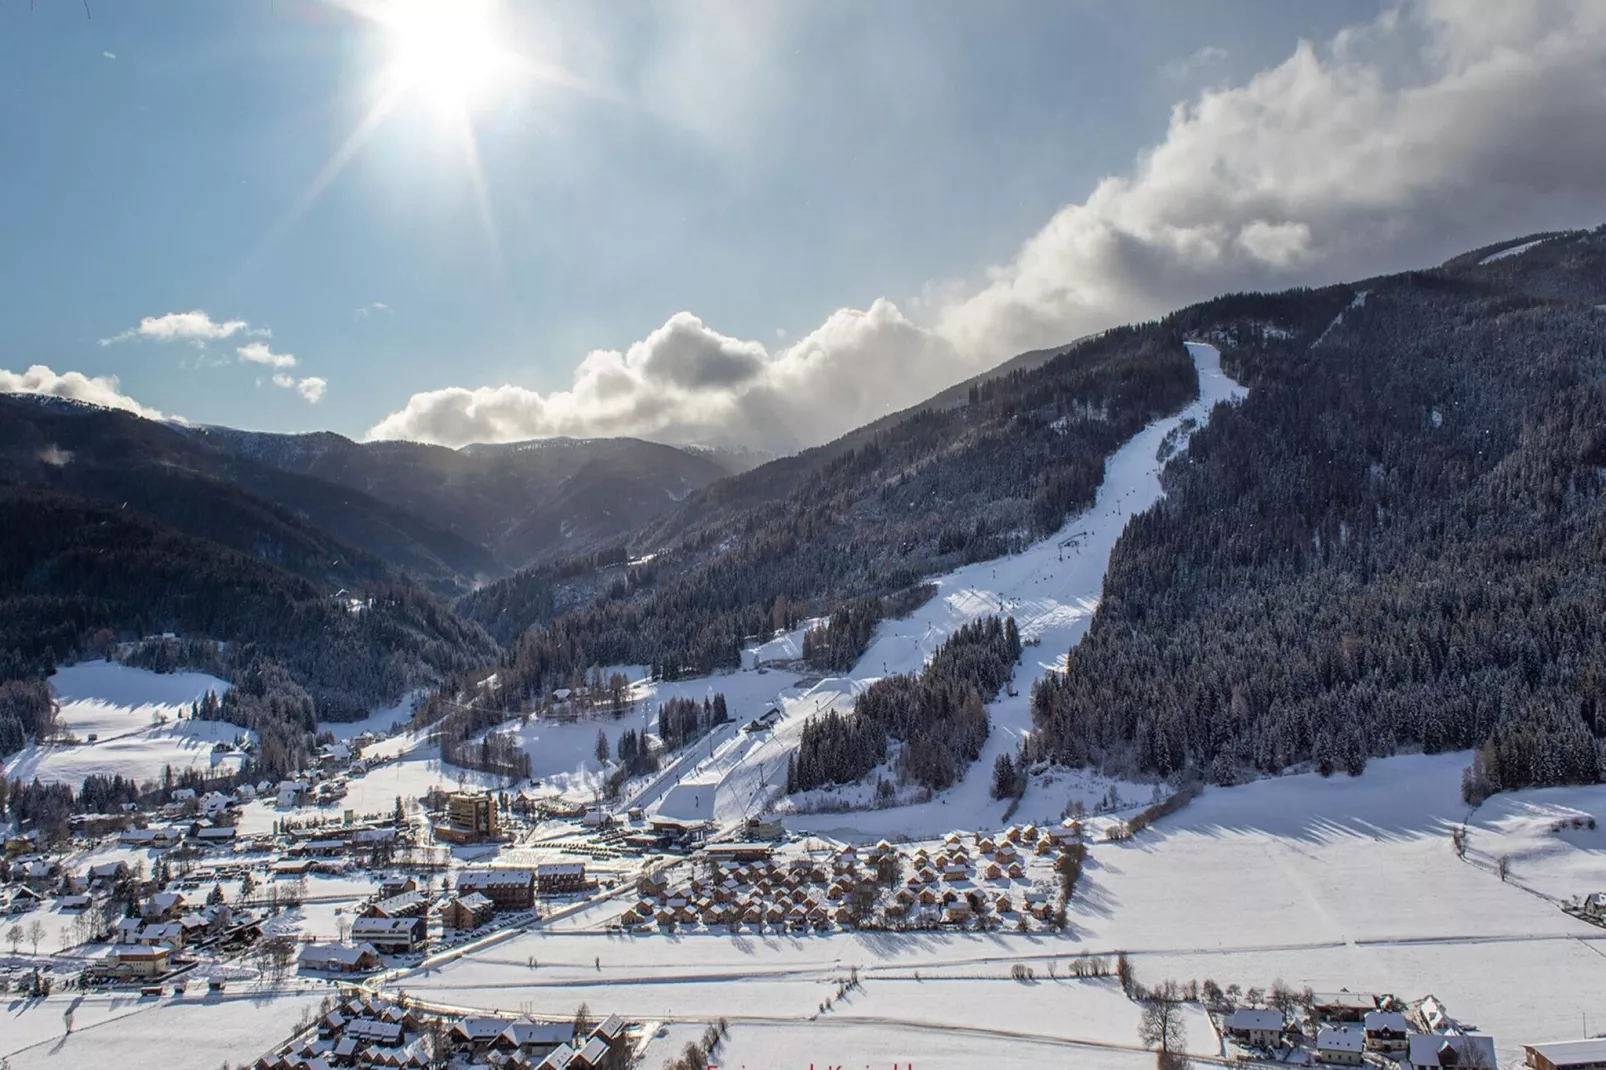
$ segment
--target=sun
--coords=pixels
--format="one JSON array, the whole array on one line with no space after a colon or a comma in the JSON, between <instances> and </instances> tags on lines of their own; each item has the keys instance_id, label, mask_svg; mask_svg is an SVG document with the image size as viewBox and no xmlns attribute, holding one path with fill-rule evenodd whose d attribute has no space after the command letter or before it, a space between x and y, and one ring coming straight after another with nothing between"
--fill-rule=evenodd
<instances>
[{"instance_id":1,"label":"sun","mask_svg":"<svg viewBox=\"0 0 1606 1070\"><path fill-rule=\"evenodd\" d=\"M510 55L499 45L492 6L472 0L401 0L386 7L381 18L391 38L392 58L386 75L394 90L436 107L461 114L488 103L503 84L511 64Z\"/></svg>"}]
</instances>

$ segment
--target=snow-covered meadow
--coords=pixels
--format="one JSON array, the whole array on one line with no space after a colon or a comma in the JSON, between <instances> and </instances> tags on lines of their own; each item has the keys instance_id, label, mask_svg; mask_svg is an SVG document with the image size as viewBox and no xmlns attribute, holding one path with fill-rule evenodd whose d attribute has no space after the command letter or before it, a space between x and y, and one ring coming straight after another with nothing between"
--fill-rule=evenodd
<instances>
[{"instance_id":1,"label":"snow-covered meadow","mask_svg":"<svg viewBox=\"0 0 1606 1070\"><path fill-rule=\"evenodd\" d=\"M80 783L88 774L119 775L143 781L158 778L166 766L178 771L193 767L209 771L237 768L243 756L237 751L213 754L217 742L231 743L252 737L248 731L231 724L179 719L209 690L220 695L230 687L227 682L200 672L161 674L108 661L93 661L62 667L48 681L60 703L60 726L80 742L32 745L8 757L0 771L11 780Z\"/></svg>"}]
</instances>

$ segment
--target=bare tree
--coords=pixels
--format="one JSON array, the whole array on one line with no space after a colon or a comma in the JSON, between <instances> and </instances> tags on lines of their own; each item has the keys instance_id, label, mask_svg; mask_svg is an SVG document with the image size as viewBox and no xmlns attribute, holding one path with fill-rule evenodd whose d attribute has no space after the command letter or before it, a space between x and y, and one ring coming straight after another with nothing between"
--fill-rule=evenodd
<instances>
[{"instance_id":1,"label":"bare tree","mask_svg":"<svg viewBox=\"0 0 1606 1070\"><path fill-rule=\"evenodd\" d=\"M1173 1049L1182 1050L1185 1044L1185 1026L1181 1012L1180 1002L1176 997L1175 982L1167 982L1153 991L1143 1003L1139 1027L1139 1038L1145 1046L1156 1048L1163 1055L1171 1054Z\"/></svg>"},{"instance_id":2,"label":"bare tree","mask_svg":"<svg viewBox=\"0 0 1606 1070\"><path fill-rule=\"evenodd\" d=\"M1133 994L1135 982L1135 974L1125 951L1121 951L1117 953L1116 966L1116 974L1121 987L1124 994L1131 998Z\"/></svg>"},{"instance_id":3,"label":"bare tree","mask_svg":"<svg viewBox=\"0 0 1606 1070\"><path fill-rule=\"evenodd\" d=\"M12 953L16 954L20 945L23 941L24 937L24 930L20 924L15 924L7 931L6 938L11 945Z\"/></svg>"},{"instance_id":4,"label":"bare tree","mask_svg":"<svg viewBox=\"0 0 1606 1070\"><path fill-rule=\"evenodd\" d=\"M40 943L46 936L46 931L42 922L37 918L32 920L27 931L27 937L31 944L34 956L38 956L38 947Z\"/></svg>"},{"instance_id":5,"label":"bare tree","mask_svg":"<svg viewBox=\"0 0 1606 1070\"><path fill-rule=\"evenodd\" d=\"M1506 881L1508 876L1511 858L1509 854L1502 854L1497 860L1497 873L1502 882Z\"/></svg>"}]
</instances>

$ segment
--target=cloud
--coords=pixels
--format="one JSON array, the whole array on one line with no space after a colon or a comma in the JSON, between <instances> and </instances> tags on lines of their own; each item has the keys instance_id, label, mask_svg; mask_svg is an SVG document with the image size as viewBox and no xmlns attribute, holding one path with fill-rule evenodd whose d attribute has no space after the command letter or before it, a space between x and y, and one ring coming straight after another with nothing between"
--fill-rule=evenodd
<instances>
[{"instance_id":1,"label":"cloud","mask_svg":"<svg viewBox=\"0 0 1606 1070\"><path fill-rule=\"evenodd\" d=\"M163 342L181 340L203 345L208 341L225 339L240 333L265 337L271 336L271 332L264 328L252 329L245 320L214 321L205 311L195 310L142 318L139 324L111 337L101 339L99 344L105 346L136 338Z\"/></svg>"},{"instance_id":2,"label":"cloud","mask_svg":"<svg viewBox=\"0 0 1606 1070\"><path fill-rule=\"evenodd\" d=\"M369 318L375 315L386 315L393 314L392 308L386 303L377 301L354 309L353 318L360 320Z\"/></svg>"},{"instance_id":3,"label":"cloud","mask_svg":"<svg viewBox=\"0 0 1606 1070\"><path fill-rule=\"evenodd\" d=\"M253 363L278 368L294 367L297 363L297 358L289 353L274 353L266 343L253 342L236 348L237 358L243 362Z\"/></svg>"},{"instance_id":4,"label":"cloud","mask_svg":"<svg viewBox=\"0 0 1606 1070\"><path fill-rule=\"evenodd\" d=\"M298 379L293 376L280 372L273 375L271 381L277 387L296 390L309 403L316 404L322 400L327 384L325 379L315 376L311 376Z\"/></svg>"},{"instance_id":5,"label":"cloud","mask_svg":"<svg viewBox=\"0 0 1606 1070\"><path fill-rule=\"evenodd\" d=\"M1160 69L1160 73L1165 77L1172 79L1183 79L1218 66L1228 58L1228 52L1219 46L1205 45L1189 56L1166 63Z\"/></svg>"},{"instance_id":6,"label":"cloud","mask_svg":"<svg viewBox=\"0 0 1606 1070\"><path fill-rule=\"evenodd\" d=\"M836 313L811 334L779 350L719 334L685 311L624 351L593 351L578 364L571 389L544 394L514 385L419 393L369 431L370 438L412 438L452 445L553 435L638 435L670 441L729 440L779 449L821 442L1025 350L1057 345L1094 330L1147 317L1223 292L1324 282L1429 264L1501 236L1599 222L1606 180L1606 5L1588 0L1516 5L1499 0L1419 0L1394 7L1320 45L1302 41L1284 61L1238 84L1207 89L1174 108L1164 138L1140 154L1127 173L1104 178L1083 200L1064 205L1009 258L970 280L935 280L918 299L919 323L886 299Z\"/></svg>"},{"instance_id":7,"label":"cloud","mask_svg":"<svg viewBox=\"0 0 1606 1070\"><path fill-rule=\"evenodd\" d=\"M131 412L146 418L160 420L165 418L161 412L140 404L120 391L118 379L114 376L88 377L77 371L68 371L58 374L46 365L33 365L20 374L0 368L0 392L42 395L68 399Z\"/></svg>"},{"instance_id":8,"label":"cloud","mask_svg":"<svg viewBox=\"0 0 1606 1070\"><path fill-rule=\"evenodd\" d=\"M114 53L109 51L104 51L100 54L106 59L111 60L116 60L118 56Z\"/></svg>"}]
</instances>

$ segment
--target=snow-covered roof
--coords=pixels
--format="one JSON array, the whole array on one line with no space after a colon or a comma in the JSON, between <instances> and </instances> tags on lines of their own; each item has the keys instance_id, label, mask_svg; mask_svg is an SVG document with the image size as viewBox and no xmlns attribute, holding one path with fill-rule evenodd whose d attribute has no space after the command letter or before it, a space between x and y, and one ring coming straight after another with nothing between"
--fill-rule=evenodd
<instances>
[{"instance_id":1,"label":"snow-covered roof","mask_svg":"<svg viewBox=\"0 0 1606 1070\"><path fill-rule=\"evenodd\" d=\"M1279 1031L1283 1028L1284 1022L1282 1012L1272 1009L1239 1008L1227 1016L1225 1023L1226 1029L1243 1031L1256 1030L1274 1030Z\"/></svg>"},{"instance_id":2,"label":"snow-covered roof","mask_svg":"<svg viewBox=\"0 0 1606 1070\"><path fill-rule=\"evenodd\" d=\"M307 944L300 952L298 960L301 964L317 967L323 965L355 965L366 955L378 957L378 952L372 945L364 943L354 945L342 944Z\"/></svg>"},{"instance_id":3,"label":"snow-covered roof","mask_svg":"<svg viewBox=\"0 0 1606 1070\"><path fill-rule=\"evenodd\" d=\"M1319 1029L1316 1040L1316 1047L1318 1051L1359 1052L1363 1050L1364 1033L1361 1029L1350 1026L1330 1027Z\"/></svg>"},{"instance_id":4,"label":"snow-covered roof","mask_svg":"<svg viewBox=\"0 0 1606 1070\"><path fill-rule=\"evenodd\" d=\"M1407 1023L1403 1013L1392 1011L1370 1011L1364 1015L1364 1029L1369 1032L1374 1031L1407 1032Z\"/></svg>"},{"instance_id":5,"label":"snow-covered roof","mask_svg":"<svg viewBox=\"0 0 1606 1070\"><path fill-rule=\"evenodd\" d=\"M1408 1058L1413 1068L1454 1066L1459 1067L1472 1066L1494 1068L1497 1064L1493 1038L1481 1035L1465 1035L1419 1034L1408 1037Z\"/></svg>"},{"instance_id":6,"label":"snow-covered roof","mask_svg":"<svg viewBox=\"0 0 1606 1070\"><path fill-rule=\"evenodd\" d=\"M1524 1045L1529 1052L1537 1052L1558 1068L1581 1065L1597 1065L1606 1061L1606 1036L1582 1040L1560 1041Z\"/></svg>"},{"instance_id":7,"label":"snow-covered roof","mask_svg":"<svg viewBox=\"0 0 1606 1070\"><path fill-rule=\"evenodd\" d=\"M571 863L546 863L536 866L536 873L538 877L573 876L583 875L585 868L584 863L575 862Z\"/></svg>"},{"instance_id":8,"label":"snow-covered roof","mask_svg":"<svg viewBox=\"0 0 1606 1070\"><path fill-rule=\"evenodd\" d=\"M570 1022L549 1023L545 1022L522 1021L511 1024L500 1035L519 1046L534 1045L552 1045L563 1044L571 1038L574 1025Z\"/></svg>"}]
</instances>

